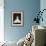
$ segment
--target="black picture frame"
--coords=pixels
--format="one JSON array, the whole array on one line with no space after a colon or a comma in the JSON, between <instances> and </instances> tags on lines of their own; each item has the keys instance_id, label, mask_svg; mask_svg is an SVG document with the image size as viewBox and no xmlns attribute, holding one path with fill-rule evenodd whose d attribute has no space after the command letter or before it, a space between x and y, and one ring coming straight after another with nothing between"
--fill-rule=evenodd
<instances>
[{"instance_id":1,"label":"black picture frame","mask_svg":"<svg viewBox=\"0 0 46 46\"><path fill-rule=\"evenodd\" d=\"M24 24L24 12L22 11L13 11L12 14L12 26L23 26Z\"/></svg>"}]
</instances>

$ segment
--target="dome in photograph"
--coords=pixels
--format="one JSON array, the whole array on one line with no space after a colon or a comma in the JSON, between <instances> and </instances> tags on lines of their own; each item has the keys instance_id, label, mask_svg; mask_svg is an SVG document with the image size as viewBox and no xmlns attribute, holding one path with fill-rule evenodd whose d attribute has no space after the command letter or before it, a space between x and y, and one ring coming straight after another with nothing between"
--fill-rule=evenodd
<instances>
[{"instance_id":1,"label":"dome in photograph","mask_svg":"<svg viewBox=\"0 0 46 46\"><path fill-rule=\"evenodd\" d=\"M21 23L21 20L20 22L18 15L14 21L14 23Z\"/></svg>"}]
</instances>

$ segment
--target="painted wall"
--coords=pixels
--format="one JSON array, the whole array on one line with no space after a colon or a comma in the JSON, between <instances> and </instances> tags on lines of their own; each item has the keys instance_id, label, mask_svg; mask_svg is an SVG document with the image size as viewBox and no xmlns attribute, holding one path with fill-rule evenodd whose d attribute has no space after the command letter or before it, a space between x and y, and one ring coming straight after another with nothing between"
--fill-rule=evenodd
<instances>
[{"instance_id":1,"label":"painted wall","mask_svg":"<svg viewBox=\"0 0 46 46\"><path fill-rule=\"evenodd\" d=\"M46 0L41 0L40 3L40 7L41 11L44 9L46 9ZM44 21L42 22L41 20L40 25L46 26L46 19L45 21L46 17L46 11L43 12L43 17Z\"/></svg>"},{"instance_id":2,"label":"painted wall","mask_svg":"<svg viewBox=\"0 0 46 46\"><path fill-rule=\"evenodd\" d=\"M40 1L38 0L4 0L4 32L5 40L10 41L17 41L21 38L25 36L30 30L31 32L32 25L34 24L33 21L34 17L36 17L35 11L36 12L38 12L40 8ZM17 10L15 9L22 11L24 11L24 27L12 27L11 24L11 18L12 14L10 13L14 10Z\"/></svg>"}]
</instances>

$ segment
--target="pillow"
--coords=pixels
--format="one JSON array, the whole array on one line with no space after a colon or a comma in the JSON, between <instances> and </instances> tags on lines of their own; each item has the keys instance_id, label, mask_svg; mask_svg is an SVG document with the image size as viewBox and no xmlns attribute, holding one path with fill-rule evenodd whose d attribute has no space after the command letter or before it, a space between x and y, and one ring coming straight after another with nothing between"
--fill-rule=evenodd
<instances>
[{"instance_id":1,"label":"pillow","mask_svg":"<svg viewBox=\"0 0 46 46\"><path fill-rule=\"evenodd\" d=\"M21 39L17 42L17 46L23 46L25 37Z\"/></svg>"}]
</instances>

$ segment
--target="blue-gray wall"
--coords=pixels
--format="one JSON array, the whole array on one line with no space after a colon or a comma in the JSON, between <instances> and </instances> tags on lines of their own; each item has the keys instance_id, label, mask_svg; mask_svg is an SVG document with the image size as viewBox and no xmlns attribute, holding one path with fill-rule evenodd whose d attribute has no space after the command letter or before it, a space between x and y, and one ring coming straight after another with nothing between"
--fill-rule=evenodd
<instances>
[{"instance_id":1,"label":"blue-gray wall","mask_svg":"<svg viewBox=\"0 0 46 46\"><path fill-rule=\"evenodd\" d=\"M21 38L25 36L30 30L31 32L31 28L34 23L33 22L34 17L36 17L36 14L35 14L38 10L39 12L40 6L40 0L4 0L4 27L5 33L4 31L5 40L10 41L17 41ZM24 11L24 27L12 27L11 24L11 18L12 14L10 13L14 10L17 10L15 9L22 11Z\"/></svg>"},{"instance_id":2,"label":"blue-gray wall","mask_svg":"<svg viewBox=\"0 0 46 46\"><path fill-rule=\"evenodd\" d=\"M42 18L43 16L43 23L41 20L40 25L41 25L46 27L46 10L43 12ZM40 10L43 11L41 10L46 9L46 4L46 0L41 0L40 3Z\"/></svg>"}]
</instances>

